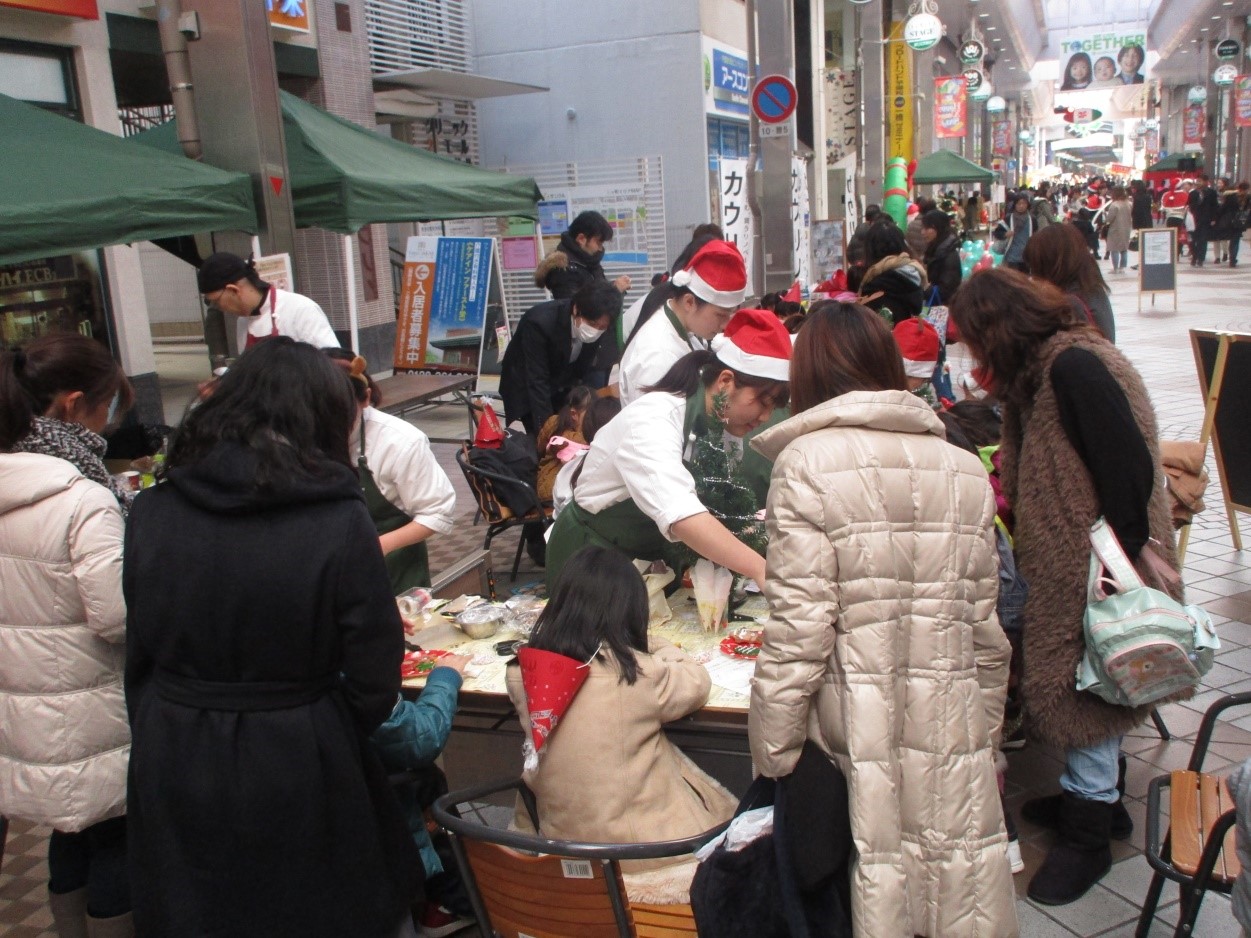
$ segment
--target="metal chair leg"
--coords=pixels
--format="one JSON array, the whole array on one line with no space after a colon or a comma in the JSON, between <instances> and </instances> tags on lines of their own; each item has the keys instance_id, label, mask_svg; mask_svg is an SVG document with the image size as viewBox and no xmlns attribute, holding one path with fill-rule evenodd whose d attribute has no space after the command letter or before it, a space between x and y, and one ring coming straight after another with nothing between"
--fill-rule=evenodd
<instances>
[{"instance_id":1,"label":"metal chair leg","mask_svg":"<svg viewBox=\"0 0 1251 938\"><path fill-rule=\"evenodd\" d=\"M515 583L517 579L519 568L521 554L526 542L525 535L525 525L520 526L518 543L512 568L510 582Z\"/></svg>"},{"instance_id":2,"label":"metal chair leg","mask_svg":"<svg viewBox=\"0 0 1251 938\"><path fill-rule=\"evenodd\" d=\"M0 870L2 870L9 825L9 821L7 817L0 815Z\"/></svg>"},{"instance_id":3,"label":"metal chair leg","mask_svg":"<svg viewBox=\"0 0 1251 938\"><path fill-rule=\"evenodd\" d=\"M1148 938L1152 922L1155 916L1165 879L1162 873L1156 872L1153 876L1139 919L1135 933L1135 938Z\"/></svg>"},{"instance_id":4,"label":"metal chair leg","mask_svg":"<svg viewBox=\"0 0 1251 938\"><path fill-rule=\"evenodd\" d=\"M1150 712L1151 719L1158 733L1162 740L1167 741L1171 740L1171 734L1157 709L1153 708Z\"/></svg>"}]
</instances>

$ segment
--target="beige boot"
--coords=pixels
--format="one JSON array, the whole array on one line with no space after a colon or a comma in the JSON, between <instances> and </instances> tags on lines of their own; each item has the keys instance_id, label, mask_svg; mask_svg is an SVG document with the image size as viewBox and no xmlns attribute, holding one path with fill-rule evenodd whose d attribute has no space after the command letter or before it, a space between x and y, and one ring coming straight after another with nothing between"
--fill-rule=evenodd
<instances>
[{"instance_id":1,"label":"beige boot","mask_svg":"<svg viewBox=\"0 0 1251 938\"><path fill-rule=\"evenodd\" d=\"M58 894L49 892L48 903L54 922L54 929L60 938L88 938L86 914L87 898L87 891L84 887L67 893Z\"/></svg>"},{"instance_id":2,"label":"beige boot","mask_svg":"<svg viewBox=\"0 0 1251 938\"><path fill-rule=\"evenodd\" d=\"M132 913L125 914L104 919L87 916L87 937L92 938L133 938L135 933Z\"/></svg>"}]
</instances>

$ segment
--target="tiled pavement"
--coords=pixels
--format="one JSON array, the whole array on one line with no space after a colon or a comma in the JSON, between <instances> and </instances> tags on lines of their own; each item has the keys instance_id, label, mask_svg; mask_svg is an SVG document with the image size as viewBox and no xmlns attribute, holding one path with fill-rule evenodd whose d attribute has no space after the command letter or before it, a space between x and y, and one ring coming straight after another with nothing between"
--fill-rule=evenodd
<instances>
[{"instance_id":1,"label":"tiled pavement","mask_svg":"<svg viewBox=\"0 0 1251 938\"><path fill-rule=\"evenodd\" d=\"M1115 866L1110 874L1079 902L1060 908L1039 907L1024 898L1026 883L1046 852L1049 835L1019 820L1019 805L1028 798L1056 791L1062 762L1056 753L1035 745L1009 756L1007 801L1018 817L1026 871L1015 878L1022 937L1130 936L1151 876L1142 849L1147 783L1154 776L1185 765L1203 709L1223 693L1251 689L1251 566L1246 553L1234 552L1212 459L1208 458L1212 478L1207 512L1199 517L1192 532L1185 572L1189 599L1204 604L1217 622L1223 647L1200 695L1186 704L1166 706L1161 712L1175 738L1165 744L1149 724L1125 739L1128 758L1127 805L1137 827L1130 843L1113 843ZM1251 332L1251 275L1246 270L1210 267L1197 272L1184 265L1179 271L1179 311L1175 313L1166 297L1137 313L1136 275L1109 276L1117 318L1118 342L1146 378L1165 439L1197 439L1201 426L1202 406L1187 329L1219 327ZM45 902L46 831L15 823L11 832L0 875L0 937L5 938L54 938ZM1215 737L1205 767L1220 771L1251 757L1251 713L1234 712ZM432 567L436 570L465 551L481 545L482 529L472 525L473 511L465 509L452 533L432 543ZM1226 899L1211 894L1205 902L1195 934L1204 938L1240 938ZM463 433L463 411L457 407L417 415L412 420L436 437ZM517 534L503 534L492 551L499 584L506 585ZM455 463L452 444L436 444L435 451L456 486L461 505L471 505L469 493ZM1175 888L1167 885L1153 936L1171 934L1177 911ZM523 555L520 583L541 576ZM1251 517L1244 516L1247 536L1251 539Z\"/></svg>"}]
</instances>

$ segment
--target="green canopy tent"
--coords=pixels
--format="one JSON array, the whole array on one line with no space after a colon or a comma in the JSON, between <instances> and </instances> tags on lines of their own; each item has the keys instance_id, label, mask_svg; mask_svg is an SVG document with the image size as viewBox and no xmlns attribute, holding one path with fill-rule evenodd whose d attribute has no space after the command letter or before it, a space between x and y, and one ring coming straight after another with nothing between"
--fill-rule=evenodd
<instances>
[{"instance_id":1,"label":"green canopy tent","mask_svg":"<svg viewBox=\"0 0 1251 938\"><path fill-rule=\"evenodd\" d=\"M1173 174L1193 172L1198 173L1204 169L1204 158L1202 152L1178 152L1167 155L1145 169L1144 173L1166 173ZM1182 170L1181 166L1183 161L1187 161L1187 165L1194 164L1192 169Z\"/></svg>"},{"instance_id":2,"label":"green canopy tent","mask_svg":"<svg viewBox=\"0 0 1251 938\"><path fill-rule=\"evenodd\" d=\"M3 225L0 229L0 265L94 249L109 245L172 237L213 230L258 230L251 181L246 174L229 172L157 151L138 150L122 138L0 94L0 176L4 181Z\"/></svg>"},{"instance_id":3,"label":"green canopy tent","mask_svg":"<svg viewBox=\"0 0 1251 938\"><path fill-rule=\"evenodd\" d=\"M913 178L913 183L917 185L954 183L992 183L996 175L991 171L979 166L951 151L939 150L919 159Z\"/></svg>"},{"instance_id":4,"label":"green canopy tent","mask_svg":"<svg viewBox=\"0 0 1251 938\"><path fill-rule=\"evenodd\" d=\"M280 94L295 222L301 228L321 228L348 235L371 223L430 221L478 217L517 216L537 219L537 204L542 195L533 179L486 170L430 153L379 134L316 107L285 91ZM172 121L133 137L134 141L175 153L181 153Z\"/></svg>"}]
</instances>

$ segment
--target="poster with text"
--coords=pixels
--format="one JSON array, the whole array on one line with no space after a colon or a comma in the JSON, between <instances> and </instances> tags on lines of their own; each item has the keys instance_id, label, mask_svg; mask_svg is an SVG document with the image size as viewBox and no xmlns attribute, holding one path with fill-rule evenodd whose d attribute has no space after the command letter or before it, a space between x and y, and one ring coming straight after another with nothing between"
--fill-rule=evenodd
<instances>
[{"instance_id":1,"label":"poster with text","mask_svg":"<svg viewBox=\"0 0 1251 938\"><path fill-rule=\"evenodd\" d=\"M826 70L823 87L824 95L826 158L827 164L833 164L858 150L860 117L857 76L854 70L832 68Z\"/></svg>"},{"instance_id":2,"label":"poster with text","mask_svg":"<svg viewBox=\"0 0 1251 938\"><path fill-rule=\"evenodd\" d=\"M1201 103L1187 104L1183 112L1183 151L1202 151L1207 122L1206 105Z\"/></svg>"},{"instance_id":3,"label":"poster with text","mask_svg":"<svg viewBox=\"0 0 1251 938\"><path fill-rule=\"evenodd\" d=\"M491 238L410 237L406 247L394 356L395 370L417 370L444 373L478 373L480 364L493 254Z\"/></svg>"},{"instance_id":4,"label":"poster with text","mask_svg":"<svg viewBox=\"0 0 1251 938\"><path fill-rule=\"evenodd\" d=\"M934 132L936 138L961 138L967 135L967 80L962 76L935 77L934 108Z\"/></svg>"},{"instance_id":5,"label":"poster with text","mask_svg":"<svg viewBox=\"0 0 1251 938\"><path fill-rule=\"evenodd\" d=\"M904 21L893 21L887 55L887 113L889 125L889 148L887 159L902 157L906 162L914 158L914 135L912 93L912 51L903 40Z\"/></svg>"},{"instance_id":6,"label":"poster with text","mask_svg":"<svg viewBox=\"0 0 1251 938\"><path fill-rule=\"evenodd\" d=\"M645 189L642 184L628 183L578 187L553 191L548 195L553 204L564 206L564 223L559 230L553 231L555 217L545 224L543 210L545 202L539 202L540 226L544 239L544 250L549 253L559 242L550 235L559 235L571 221L584 211L593 210L604 216L613 230L613 238L606 243L602 263L647 266L651 259L646 228L647 212Z\"/></svg>"},{"instance_id":7,"label":"poster with text","mask_svg":"<svg viewBox=\"0 0 1251 938\"><path fill-rule=\"evenodd\" d=\"M999 119L992 122L991 128L992 148L992 155L996 157L1011 157L1013 149L1012 124L1009 119Z\"/></svg>"},{"instance_id":8,"label":"poster with text","mask_svg":"<svg viewBox=\"0 0 1251 938\"><path fill-rule=\"evenodd\" d=\"M1251 127L1251 75L1239 75L1233 85L1233 105L1235 124L1238 128Z\"/></svg>"},{"instance_id":9,"label":"poster with text","mask_svg":"<svg viewBox=\"0 0 1251 938\"><path fill-rule=\"evenodd\" d=\"M795 276L805 287L811 284L811 221L807 171L807 160L793 156L792 161L791 188L791 206L793 233Z\"/></svg>"},{"instance_id":10,"label":"poster with text","mask_svg":"<svg viewBox=\"0 0 1251 938\"><path fill-rule=\"evenodd\" d=\"M748 276L748 294L754 293L752 247L752 219L747 200L748 161L722 158L719 167L719 191L721 211L720 223L726 240L736 245L745 260Z\"/></svg>"},{"instance_id":11,"label":"poster with text","mask_svg":"<svg viewBox=\"0 0 1251 938\"><path fill-rule=\"evenodd\" d=\"M746 54L741 50L720 44L707 36L701 36L705 110L707 114L747 117L750 112L750 73Z\"/></svg>"},{"instance_id":12,"label":"poster with text","mask_svg":"<svg viewBox=\"0 0 1251 938\"><path fill-rule=\"evenodd\" d=\"M1145 84L1147 60L1147 31L1145 25L1122 27L1092 27L1066 34L1058 42L1060 71L1056 90L1063 92L1108 90L1129 85Z\"/></svg>"}]
</instances>

